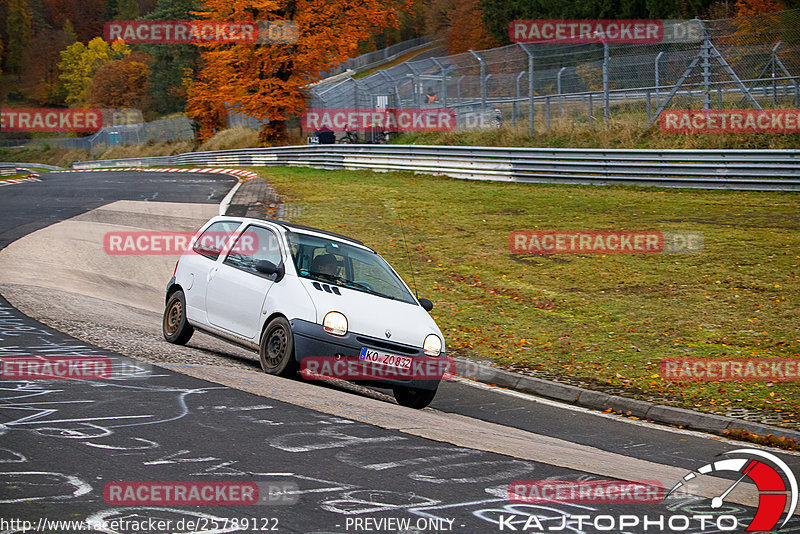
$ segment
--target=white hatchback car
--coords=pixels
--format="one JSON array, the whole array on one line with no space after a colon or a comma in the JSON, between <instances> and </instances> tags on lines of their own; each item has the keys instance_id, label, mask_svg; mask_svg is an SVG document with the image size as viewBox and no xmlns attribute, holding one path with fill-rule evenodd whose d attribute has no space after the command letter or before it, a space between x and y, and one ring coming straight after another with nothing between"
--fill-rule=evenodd
<instances>
[{"instance_id":1,"label":"white hatchback car","mask_svg":"<svg viewBox=\"0 0 800 534\"><path fill-rule=\"evenodd\" d=\"M185 344L197 329L259 352L262 369L267 373L284 376L296 373L304 358L340 360L364 360L410 368L445 360L443 334L428 313L433 306L429 300L416 298L400 277L380 255L359 241L334 233L281 221L221 216L208 221L194 238L191 251L181 256L167 287L165 311L162 326L165 339L171 343ZM389 374L366 383L378 387L391 388L399 404L415 408L426 407L434 397L442 376L440 372L433 374L401 376Z\"/></svg>"}]
</instances>

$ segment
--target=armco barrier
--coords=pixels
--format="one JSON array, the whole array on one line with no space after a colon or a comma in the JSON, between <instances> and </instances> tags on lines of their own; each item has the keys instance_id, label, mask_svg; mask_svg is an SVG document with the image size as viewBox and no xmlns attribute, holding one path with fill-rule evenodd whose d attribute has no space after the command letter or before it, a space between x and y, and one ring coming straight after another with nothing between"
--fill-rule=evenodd
<instances>
[{"instance_id":1,"label":"armco barrier","mask_svg":"<svg viewBox=\"0 0 800 534\"><path fill-rule=\"evenodd\" d=\"M536 183L558 183L602 185L614 184L663 187L774 191L800 191L800 150L717 150L563 149L410 145L311 145L186 153L173 156L73 163L74 169L159 165L240 166L306 166L315 168L384 171L407 171L468 179Z\"/></svg>"}]
</instances>

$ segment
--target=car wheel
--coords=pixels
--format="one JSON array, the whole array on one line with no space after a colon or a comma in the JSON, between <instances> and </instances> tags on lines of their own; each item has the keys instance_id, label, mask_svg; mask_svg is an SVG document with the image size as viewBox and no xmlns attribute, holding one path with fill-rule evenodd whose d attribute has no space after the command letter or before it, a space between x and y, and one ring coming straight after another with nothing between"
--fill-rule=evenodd
<instances>
[{"instance_id":1,"label":"car wheel","mask_svg":"<svg viewBox=\"0 0 800 534\"><path fill-rule=\"evenodd\" d=\"M399 405L417 409L422 409L429 405L435 397L437 390L426 390L414 388L402 387L395 387L393 390L394 396Z\"/></svg>"},{"instance_id":2,"label":"car wheel","mask_svg":"<svg viewBox=\"0 0 800 534\"><path fill-rule=\"evenodd\" d=\"M184 294L182 290L177 290L171 294L167 302L162 323L162 330L164 338L169 342L180 345L185 345L193 335L194 329L188 322L186 316L186 307Z\"/></svg>"},{"instance_id":3,"label":"car wheel","mask_svg":"<svg viewBox=\"0 0 800 534\"><path fill-rule=\"evenodd\" d=\"M259 352L260 360L263 371L269 374L281 376L290 376L296 373L297 365L294 357L293 336L289 322L283 317L277 317L270 322L262 335Z\"/></svg>"}]
</instances>

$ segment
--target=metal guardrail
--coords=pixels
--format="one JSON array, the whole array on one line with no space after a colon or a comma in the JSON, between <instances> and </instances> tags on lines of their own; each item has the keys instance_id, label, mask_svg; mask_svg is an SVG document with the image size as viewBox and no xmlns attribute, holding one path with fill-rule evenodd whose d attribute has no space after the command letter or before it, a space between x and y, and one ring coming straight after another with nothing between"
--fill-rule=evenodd
<instances>
[{"instance_id":1,"label":"metal guardrail","mask_svg":"<svg viewBox=\"0 0 800 534\"><path fill-rule=\"evenodd\" d=\"M0 162L0 168L14 168L18 167L29 168L39 168L49 170L65 170L61 167L45 164L36 163L20 162Z\"/></svg>"},{"instance_id":2,"label":"metal guardrail","mask_svg":"<svg viewBox=\"0 0 800 534\"><path fill-rule=\"evenodd\" d=\"M709 150L575 149L440 146L422 145L311 145L186 153L174 156L83 162L72 164L74 169L159 165L235 166L305 166L313 168L385 171L406 171L467 179L531 183L561 183L595 185L615 184L664 187L775 191L800 191L800 150Z\"/></svg>"}]
</instances>

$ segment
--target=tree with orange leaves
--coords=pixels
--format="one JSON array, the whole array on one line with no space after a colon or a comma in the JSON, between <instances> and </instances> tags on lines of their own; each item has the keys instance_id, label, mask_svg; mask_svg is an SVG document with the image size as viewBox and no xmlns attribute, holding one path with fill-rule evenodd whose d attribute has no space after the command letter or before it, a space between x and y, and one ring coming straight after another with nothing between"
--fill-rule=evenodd
<instances>
[{"instance_id":1,"label":"tree with orange leaves","mask_svg":"<svg viewBox=\"0 0 800 534\"><path fill-rule=\"evenodd\" d=\"M189 82L187 90L187 113L198 122L200 139L209 138L219 126L226 108L263 120L268 118L270 122L262 127L259 137L263 143L284 139L286 135L286 122L290 115L302 111L306 102L305 89L307 85L319 80L323 71L340 64L356 52L358 43L389 27L397 27L399 22L398 11L408 0L256 0L205 0L204 11L196 12L202 19L237 21L293 21L300 33L295 43L231 44L203 45L202 65L196 78Z\"/></svg>"}]
</instances>

